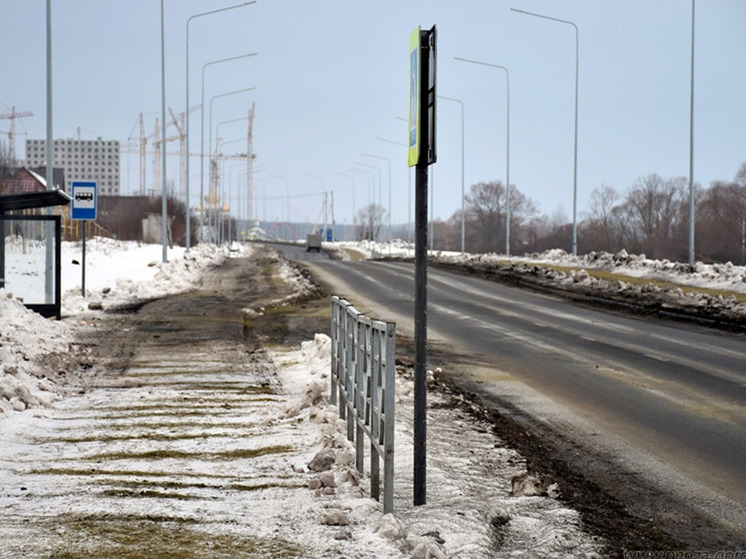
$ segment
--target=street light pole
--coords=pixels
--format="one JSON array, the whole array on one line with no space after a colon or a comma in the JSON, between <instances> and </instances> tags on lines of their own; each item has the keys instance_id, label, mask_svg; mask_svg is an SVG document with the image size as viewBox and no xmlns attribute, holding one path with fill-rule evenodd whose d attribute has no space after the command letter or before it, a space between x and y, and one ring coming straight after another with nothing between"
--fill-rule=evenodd
<instances>
[{"instance_id":1,"label":"street light pole","mask_svg":"<svg viewBox=\"0 0 746 559\"><path fill-rule=\"evenodd\" d=\"M439 95L438 98L454 102L459 103L461 112L461 254L463 255L465 251L465 183L465 179L464 175L465 171L464 126L464 103L459 99Z\"/></svg>"},{"instance_id":2,"label":"street light pole","mask_svg":"<svg viewBox=\"0 0 746 559\"><path fill-rule=\"evenodd\" d=\"M575 32L575 106L574 129L574 155L573 178L573 230L572 247L573 255L577 255L577 155L578 121L578 91L579 59L578 36L579 34L577 25L573 22L523 10L511 8L511 11L540 18L562 23L572 26Z\"/></svg>"},{"instance_id":3,"label":"street light pole","mask_svg":"<svg viewBox=\"0 0 746 559\"><path fill-rule=\"evenodd\" d=\"M245 58L254 56L259 53L255 52L248 54L211 61L204 64L202 70L201 106L201 126L200 149L200 207L204 202L204 131L205 79L206 67L221 63ZM203 222L204 209L201 213L200 226Z\"/></svg>"},{"instance_id":4,"label":"street light pole","mask_svg":"<svg viewBox=\"0 0 746 559\"><path fill-rule=\"evenodd\" d=\"M499 69L505 71L506 81L506 250L506 256L510 256L511 219L512 215L512 195L510 183L510 100L509 71L505 66L457 57L456 60Z\"/></svg>"},{"instance_id":5,"label":"street light pole","mask_svg":"<svg viewBox=\"0 0 746 559\"><path fill-rule=\"evenodd\" d=\"M362 153L363 156L381 160L385 161L387 163L388 175L388 233L389 249L389 253L391 253L391 248L390 244L392 239L391 238L391 213L392 209L391 202L391 162L388 158L380 156L370 154L366 153Z\"/></svg>"},{"instance_id":6,"label":"street light pole","mask_svg":"<svg viewBox=\"0 0 746 559\"><path fill-rule=\"evenodd\" d=\"M355 237L356 215L355 190L356 185L355 182L355 178L353 174L337 171L334 173L341 175L346 176L352 180L352 217L353 237ZM346 239L349 239L349 235L345 234Z\"/></svg>"},{"instance_id":7,"label":"street light pole","mask_svg":"<svg viewBox=\"0 0 746 559\"><path fill-rule=\"evenodd\" d=\"M212 134L213 125L212 121L213 109L213 103L216 99L233 95L240 93L252 91L256 89L256 87L251 87L220 94L213 96L210 100L209 123L208 151L210 163L210 195L212 195L214 190L218 187L217 182L217 174L215 175L215 179L213 182L213 175L212 171L213 159ZM219 220L219 211L217 216L213 216L216 223L217 224ZM214 198L210 200L214 201Z\"/></svg>"},{"instance_id":8,"label":"street light pole","mask_svg":"<svg viewBox=\"0 0 746 559\"><path fill-rule=\"evenodd\" d=\"M166 110L166 104L165 99L166 95L165 76L165 29L164 6L164 0L160 1L161 27L161 120L164 132L162 147L163 155L161 159L162 189L162 262L167 263L167 250L168 246L167 229L167 186L166 167L165 130L166 122L165 118Z\"/></svg>"},{"instance_id":9,"label":"street light pole","mask_svg":"<svg viewBox=\"0 0 746 559\"><path fill-rule=\"evenodd\" d=\"M185 111L186 129L186 168L185 166L186 177L186 252L190 251L191 236L190 217L190 157L189 140L190 138L189 115L190 108L189 99L189 36L190 25L193 19L250 5L256 3L256 0L224 8L201 13L189 17L186 24L186 107Z\"/></svg>"},{"instance_id":10,"label":"street light pole","mask_svg":"<svg viewBox=\"0 0 746 559\"><path fill-rule=\"evenodd\" d=\"M691 59L690 82L690 138L689 161L689 264L694 266L695 260L695 217L694 194L693 169L694 161L694 56L695 34L695 0L692 0L691 7Z\"/></svg>"},{"instance_id":11,"label":"street light pole","mask_svg":"<svg viewBox=\"0 0 746 559\"><path fill-rule=\"evenodd\" d=\"M365 169L355 168L354 167L349 169L352 173L361 174L365 175L368 182L368 200L369 210L371 210L372 200L371 190L375 190L375 176L373 172ZM365 223L363 223L362 233L366 232L365 231ZM368 231L369 235L371 235L372 231Z\"/></svg>"},{"instance_id":12,"label":"street light pole","mask_svg":"<svg viewBox=\"0 0 746 559\"><path fill-rule=\"evenodd\" d=\"M285 177L276 175L272 175L272 177L281 180L285 182L286 186L287 203L286 210L286 221L288 233L290 232L290 194L289 179ZM288 235L288 241L289 239L289 233Z\"/></svg>"},{"instance_id":13,"label":"street light pole","mask_svg":"<svg viewBox=\"0 0 746 559\"><path fill-rule=\"evenodd\" d=\"M324 211L324 222L322 232L322 243L327 233L328 216L329 208L327 204L327 193L325 187L325 183L324 178L318 175L306 173L306 176L318 179L321 181L322 191L322 203ZM334 234L333 229L332 232Z\"/></svg>"},{"instance_id":14,"label":"street light pole","mask_svg":"<svg viewBox=\"0 0 746 559\"><path fill-rule=\"evenodd\" d=\"M379 193L379 206L382 207L382 175L381 168L375 165L369 164L364 162L356 161L355 160L354 164L359 165L373 169L375 169L378 175ZM372 203L375 204L375 190L374 193Z\"/></svg>"},{"instance_id":15,"label":"street light pole","mask_svg":"<svg viewBox=\"0 0 746 559\"><path fill-rule=\"evenodd\" d=\"M407 175L408 173L408 201L407 224L407 234L408 236L407 241L411 244L411 219L412 207L411 209L412 199L411 171L408 167ZM377 140L407 148L407 144L400 142L382 138L378 137Z\"/></svg>"}]
</instances>

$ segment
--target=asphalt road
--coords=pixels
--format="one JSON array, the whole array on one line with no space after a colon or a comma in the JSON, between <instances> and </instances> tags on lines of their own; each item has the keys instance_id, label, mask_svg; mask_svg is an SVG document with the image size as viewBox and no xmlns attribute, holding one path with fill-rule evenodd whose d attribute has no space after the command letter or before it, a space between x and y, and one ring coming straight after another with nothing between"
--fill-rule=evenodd
<instances>
[{"instance_id":1,"label":"asphalt road","mask_svg":"<svg viewBox=\"0 0 746 559\"><path fill-rule=\"evenodd\" d=\"M609 472L604 481L617 485L644 483L723 523L735 533L746 533L746 359L746 338L703 328L602 312L553 297L430 268L428 280L428 309L429 345L453 350L454 362L434 363L463 376L483 393L524 413L575 443L579 454L586 452L602 457ZM308 264L330 291L346 298L362 310L386 320L395 320L400 333L411 335L413 306L413 265L405 263L343 262L314 257ZM299 251L282 249L288 257L302 258Z\"/></svg>"}]
</instances>

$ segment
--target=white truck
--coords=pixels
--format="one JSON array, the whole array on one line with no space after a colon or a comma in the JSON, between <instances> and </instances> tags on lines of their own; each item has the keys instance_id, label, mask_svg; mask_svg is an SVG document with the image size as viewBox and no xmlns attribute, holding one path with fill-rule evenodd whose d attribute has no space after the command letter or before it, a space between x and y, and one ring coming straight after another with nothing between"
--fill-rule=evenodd
<instances>
[{"instance_id":1,"label":"white truck","mask_svg":"<svg viewBox=\"0 0 746 559\"><path fill-rule=\"evenodd\" d=\"M317 234L308 234L306 242L306 251L309 252L313 251L317 252L321 251L322 240L322 236Z\"/></svg>"}]
</instances>

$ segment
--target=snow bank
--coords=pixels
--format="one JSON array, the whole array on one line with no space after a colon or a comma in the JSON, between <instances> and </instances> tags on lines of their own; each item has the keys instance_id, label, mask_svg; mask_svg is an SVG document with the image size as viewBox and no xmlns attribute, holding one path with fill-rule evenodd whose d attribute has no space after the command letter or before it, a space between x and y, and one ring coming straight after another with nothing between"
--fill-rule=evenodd
<instances>
[{"instance_id":1,"label":"snow bank","mask_svg":"<svg viewBox=\"0 0 746 559\"><path fill-rule=\"evenodd\" d=\"M103 308L119 305L136 300L146 299L186 291L198 286L206 269L218 264L227 257L226 250L212 245L201 244L186 253L181 246L168 251L168 262L162 263L162 246L120 241L97 237L86 243L86 298L81 294L82 272L78 263L82 261L82 249L79 244L65 243L63 247L63 291L62 312L66 315L76 314L87 311L91 302L100 303Z\"/></svg>"},{"instance_id":2,"label":"snow bank","mask_svg":"<svg viewBox=\"0 0 746 559\"><path fill-rule=\"evenodd\" d=\"M406 241L399 239L394 239L389 242L380 242L368 240L364 240L359 242L339 242L334 244L343 248L350 248L361 254L367 259L389 257L408 258L414 256L414 245Z\"/></svg>"},{"instance_id":3,"label":"snow bank","mask_svg":"<svg viewBox=\"0 0 746 559\"><path fill-rule=\"evenodd\" d=\"M434 255L434 259L453 264L468 264L479 263L487 265L529 265L548 264L556 266L602 270L637 278L646 278L665 281L686 286L728 290L746 294L746 266L736 266L729 262L725 263L705 264L699 261L693 265L686 263L649 259L644 255L632 255L623 250L617 253L593 252L583 255L574 256L560 249L555 249L539 253L535 253L519 257L507 257L501 254L467 254L439 252Z\"/></svg>"},{"instance_id":4,"label":"snow bank","mask_svg":"<svg viewBox=\"0 0 746 559\"><path fill-rule=\"evenodd\" d=\"M46 319L35 312L28 309L18 300L9 295L4 289L0 289L0 323L2 327L0 334L0 416L15 411L22 411L28 408L47 406L58 398L53 383L40 377L40 359L53 352L61 352L67 350L70 330L66 324Z\"/></svg>"}]
</instances>

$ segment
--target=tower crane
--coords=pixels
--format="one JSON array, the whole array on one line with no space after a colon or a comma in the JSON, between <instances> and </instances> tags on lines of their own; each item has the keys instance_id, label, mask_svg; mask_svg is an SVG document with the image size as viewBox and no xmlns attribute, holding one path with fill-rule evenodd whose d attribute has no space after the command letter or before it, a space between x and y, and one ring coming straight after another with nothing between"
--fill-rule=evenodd
<instances>
[{"instance_id":1,"label":"tower crane","mask_svg":"<svg viewBox=\"0 0 746 559\"><path fill-rule=\"evenodd\" d=\"M189 114L199 109L201 105L197 104L187 110L189 111L185 114L184 112L180 113L178 120L171 107L169 110L172 121L178 132L180 163L180 193L183 199L185 195L186 177L186 161L187 153L186 142L187 138L185 128L185 121ZM169 137L165 141L169 141L176 138Z\"/></svg>"},{"instance_id":2,"label":"tower crane","mask_svg":"<svg viewBox=\"0 0 746 559\"><path fill-rule=\"evenodd\" d=\"M156 188L160 183L160 158L163 151L161 143L180 140L180 149L178 154L180 158L180 184L181 192L184 193L185 182L186 135L184 129L185 114L183 112L177 117L174 113L169 107L172 121L166 125L174 124L179 134L166 137L163 141L161 136L165 136L165 131L161 127L159 121L156 117L155 130L150 136L146 134L142 112L138 116L139 136L137 144L137 151L139 155L139 191L142 196L146 191L146 171L147 145L151 138L154 150L154 177ZM201 105L197 104L189 109L189 114L199 109ZM134 148L136 144L130 143L126 148ZM131 143L135 138L131 135L128 139Z\"/></svg>"},{"instance_id":3,"label":"tower crane","mask_svg":"<svg viewBox=\"0 0 746 559\"><path fill-rule=\"evenodd\" d=\"M249 223L254 219L253 210L253 161L257 155L253 153L253 124L255 113L255 103L252 104L248 117L247 152L231 155L226 155L221 153L222 138L217 138L215 151L212 155L210 163L210 191L207 196L208 207L212 208L217 206L219 199L217 191L220 180L219 161L226 160L246 160L247 164L247 219Z\"/></svg>"},{"instance_id":4,"label":"tower crane","mask_svg":"<svg viewBox=\"0 0 746 559\"><path fill-rule=\"evenodd\" d=\"M10 155L11 160L15 161L16 157L15 142L15 120L18 118L28 117L33 116L33 113L29 111L21 112L16 112L15 107L12 107L10 113L0 115L0 119L10 119L10 129L7 134L9 139Z\"/></svg>"}]
</instances>

